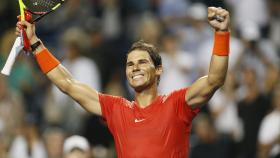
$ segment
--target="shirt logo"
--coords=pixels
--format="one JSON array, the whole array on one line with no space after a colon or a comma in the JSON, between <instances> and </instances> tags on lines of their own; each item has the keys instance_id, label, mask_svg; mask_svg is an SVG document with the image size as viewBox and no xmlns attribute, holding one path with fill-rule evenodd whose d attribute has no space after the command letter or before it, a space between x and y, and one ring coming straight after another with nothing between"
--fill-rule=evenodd
<instances>
[{"instance_id":1,"label":"shirt logo","mask_svg":"<svg viewBox=\"0 0 280 158\"><path fill-rule=\"evenodd\" d=\"M136 119L134 120L136 124L137 123L144 121L146 119Z\"/></svg>"}]
</instances>

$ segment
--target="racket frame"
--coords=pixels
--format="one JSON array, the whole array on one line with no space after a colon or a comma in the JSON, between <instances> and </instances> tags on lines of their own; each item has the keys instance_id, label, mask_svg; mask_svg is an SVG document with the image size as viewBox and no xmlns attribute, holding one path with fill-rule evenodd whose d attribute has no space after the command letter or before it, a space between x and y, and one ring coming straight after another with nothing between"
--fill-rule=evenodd
<instances>
[{"instance_id":1,"label":"racket frame","mask_svg":"<svg viewBox=\"0 0 280 158\"><path fill-rule=\"evenodd\" d=\"M39 15L39 16L35 18L35 19L30 22L32 23L37 22L45 16L56 10L58 8L66 1L64 0L60 0L60 2L49 10L50 11L42 12L34 12L29 9L27 9L29 8L25 6L23 2L22 1L24 8L24 10L29 12L34 15Z\"/></svg>"}]
</instances>

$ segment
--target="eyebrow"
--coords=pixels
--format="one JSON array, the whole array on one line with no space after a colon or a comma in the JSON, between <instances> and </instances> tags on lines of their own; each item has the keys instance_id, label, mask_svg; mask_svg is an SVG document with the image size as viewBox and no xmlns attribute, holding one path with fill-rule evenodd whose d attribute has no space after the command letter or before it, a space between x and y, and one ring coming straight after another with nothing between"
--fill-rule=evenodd
<instances>
[{"instance_id":1,"label":"eyebrow","mask_svg":"<svg viewBox=\"0 0 280 158\"><path fill-rule=\"evenodd\" d=\"M142 62L149 62L149 60L145 59L140 59L137 61Z\"/></svg>"},{"instance_id":2,"label":"eyebrow","mask_svg":"<svg viewBox=\"0 0 280 158\"><path fill-rule=\"evenodd\" d=\"M147 59L140 59L136 62L149 62L149 60ZM126 64L126 65L133 64L133 62L132 61L128 61Z\"/></svg>"}]
</instances>

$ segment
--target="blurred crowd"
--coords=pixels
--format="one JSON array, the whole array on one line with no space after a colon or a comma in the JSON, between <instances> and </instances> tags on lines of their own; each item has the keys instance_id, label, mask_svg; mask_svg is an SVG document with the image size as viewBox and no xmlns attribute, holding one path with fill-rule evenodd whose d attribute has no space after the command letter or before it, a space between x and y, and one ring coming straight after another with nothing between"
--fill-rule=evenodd
<instances>
[{"instance_id":1,"label":"blurred crowd","mask_svg":"<svg viewBox=\"0 0 280 158\"><path fill-rule=\"evenodd\" d=\"M46 45L71 73L78 80L87 84L101 92L124 97L133 100L133 91L129 88L125 75L126 53L132 43L141 39L157 46L160 50L163 61L164 72L159 85L159 93L164 94L189 85L196 79L207 74L213 43L213 31L207 22L207 6L223 7L231 12L231 48L228 76L222 89L218 90L211 100L193 121L193 129L190 142L190 158L280 158L280 79L279 75L280 61L280 0L124 0L67 0L64 6L52 14L47 16L37 23L36 33ZM113 139L102 118L86 112L79 105L63 94L42 74L31 55L21 54L17 59L10 76L0 76L0 158L60 158L64 157L73 158L116 158ZM15 39L15 26L19 12L17 1L2 0L0 4L0 35L1 39L0 48L0 68L2 68L9 53Z\"/></svg>"}]
</instances>

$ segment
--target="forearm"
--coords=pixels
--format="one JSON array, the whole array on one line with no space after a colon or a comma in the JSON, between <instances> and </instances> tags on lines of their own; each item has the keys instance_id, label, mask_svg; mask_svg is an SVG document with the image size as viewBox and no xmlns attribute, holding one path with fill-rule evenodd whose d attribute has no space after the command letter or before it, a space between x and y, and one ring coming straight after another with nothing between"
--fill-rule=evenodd
<instances>
[{"instance_id":1,"label":"forearm","mask_svg":"<svg viewBox=\"0 0 280 158\"><path fill-rule=\"evenodd\" d=\"M42 55L44 53L48 54L49 53L42 42L41 43L33 52L33 56L34 55L41 69L52 82L53 83L61 90L65 93L69 84L70 86L72 81L73 83L73 79L70 73L54 58L49 58L49 56L45 56L41 57L39 56ZM38 39L33 39L32 41L31 39L31 44L35 43L40 40ZM45 67L47 63L48 67ZM47 52L47 53L45 52L46 50ZM53 61L55 62L50 62Z\"/></svg>"},{"instance_id":2,"label":"forearm","mask_svg":"<svg viewBox=\"0 0 280 158\"><path fill-rule=\"evenodd\" d=\"M218 88L224 84L226 77L228 65L228 56L218 56L213 54L211 60L210 64L209 71L207 79L209 85L214 87L217 88Z\"/></svg>"},{"instance_id":3,"label":"forearm","mask_svg":"<svg viewBox=\"0 0 280 158\"><path fill-rule=\"evenodd\" d=\"M230 35L229 30L229 25L230 19L229 12L225 9L213 7L208 7L208 21L211 27L215 29L215 35L214 42L213 53L210 64L208 76L203 77L194 82L189 88L185 96L186 101L190 107L198 107L205 104L212 97L216 90L224 84L226 76L228 66L229 44ZM216 18L218 17L222 18L219 20Z\"/></svg>"},{"instance_id":4,"label":"forearm","mask_svg":"<svg viewBox=\"0 0 280 158\"><path fill-rule=\"evenodd\" d=\"M190 107L196 107L206 104L213 95L217 89L221 87L224 83L226 77L227 69L228 57L224 56L222 56L212 55L208 76L203 77L199 79L194 83L190 86L188 93L186 95L186 101Z\"/></svg>"},{"instance_id":5,"label":"forearm","mask_svg":"<svg viewBox=\"0 0 280 158\"><path fill-rule=\"evenodd\" d=\"M188 104L192 107L196 107L204 104L209 101L209 100L213 95L217 89L223 85L226 77L228 65L229 43L229 34L228 32L224 33L222 33L222 38L216 38L221 36L217 36L217 31L215 34L215 42L213 50L213 54L211 60L209 70L209 72L207 76L201 78L191 85L186 96L186 100Z\"/></svg>"},{"instance_id":6,"label":"forearm","mask_svg":"<svg viewBox=\"0 0 280 158\"><path fill-rule=\"evenodd\" d=\"M68 71L64 66L60 64L52 70L47 73L46 72L46 76L53 82L51 83L55 84L62 92L67 93L68 93L69 89L71 86L72 85L74 85L75 81L74 79Z\"/></svg>"},{"instance_id":7,"label":"forearm","mask_svg":"<svg viewBox=\"0 0 280 158\"><path fill-rule=\"evenodd\" d=\"M213 53L211 59L208 76L207 79L209 85L212 86L219 87L223 85L226 77L228 66L229 45L230 32L215 32L215 41L213 49Z\"/></svg>"}]
</instances>

